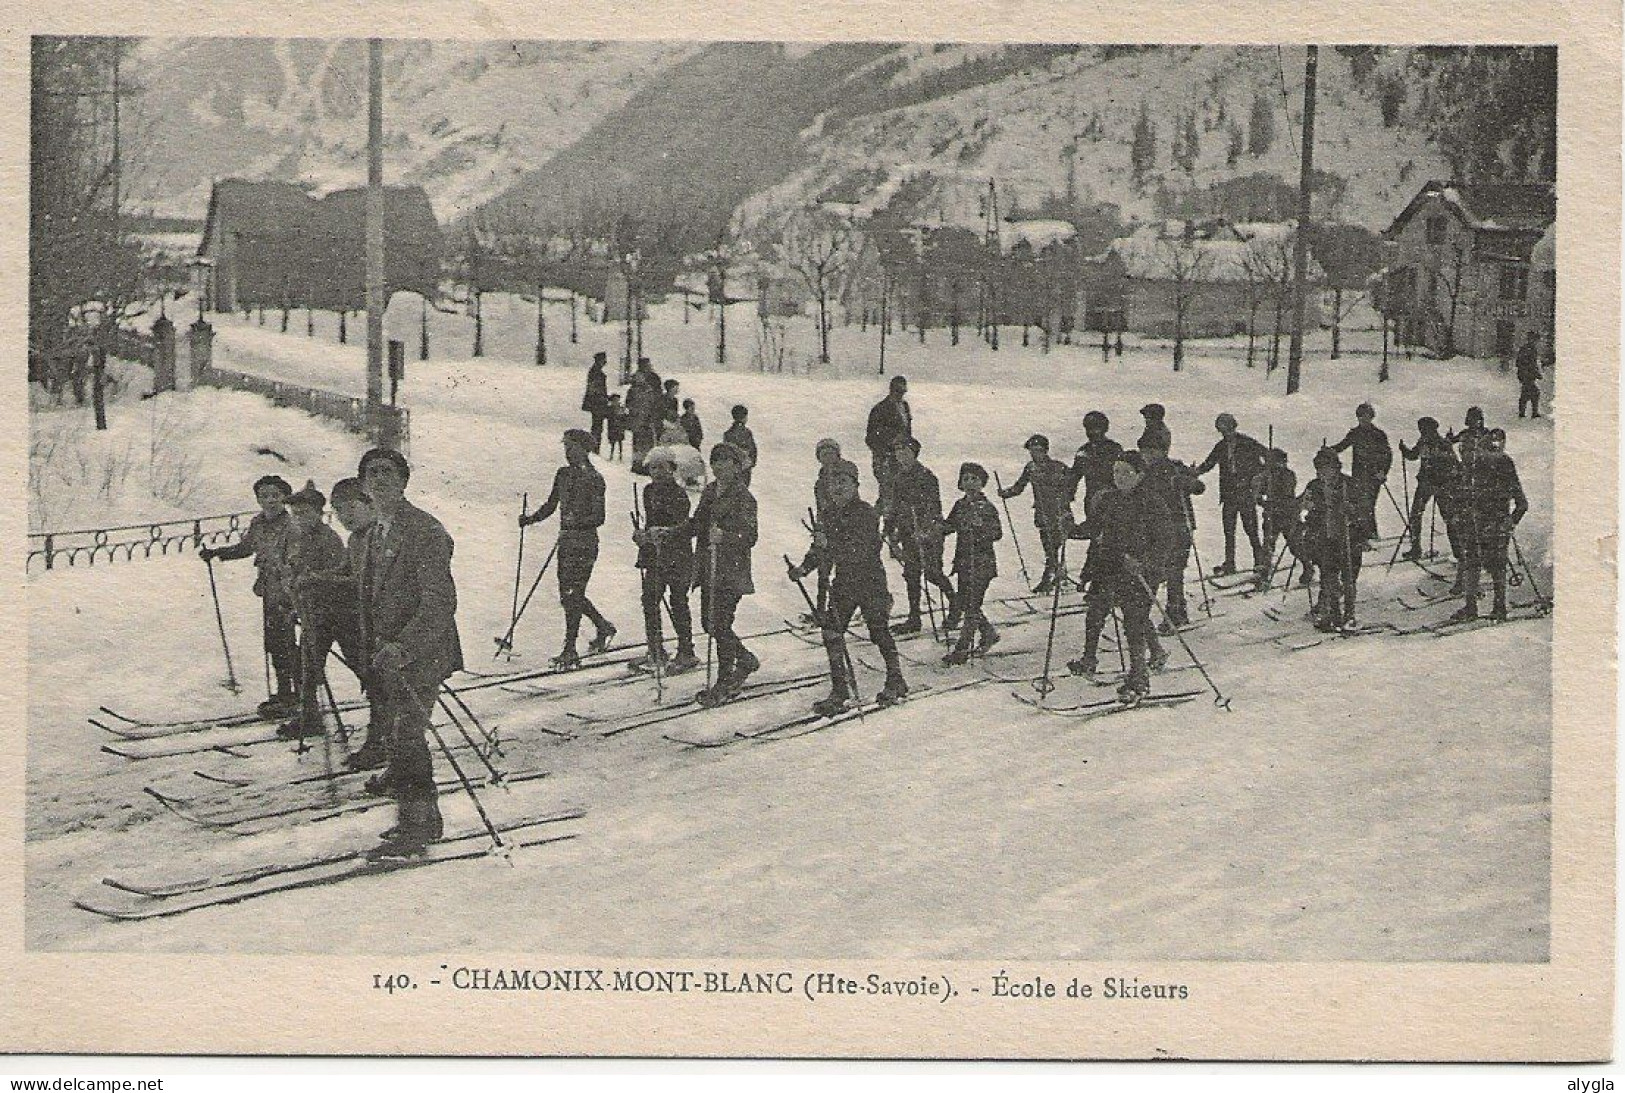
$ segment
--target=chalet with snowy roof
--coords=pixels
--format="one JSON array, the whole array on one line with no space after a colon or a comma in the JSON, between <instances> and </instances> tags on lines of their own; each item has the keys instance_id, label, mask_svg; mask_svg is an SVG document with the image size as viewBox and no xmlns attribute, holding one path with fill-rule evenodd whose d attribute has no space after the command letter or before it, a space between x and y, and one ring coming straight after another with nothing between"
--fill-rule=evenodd
<instances>
[{"instance_id":1,"label":"chalet with snowy roof","mask_svg":"<svg viewBox=\"0 0 1625 1093\"><path fill-rule=\"evenodd\" d=\"M1113 300L1124 329L1154 337L1174 337L1182 308L1185 338L1225 337L1245 333L1251 323L1261 330L1267 312L1272 323L1276 299L1289 292L1296 230L1294 223L1231 223L1222 219L1205 222L1171 220L1146 225L1113 242L1102 260L1085 279L1085 292ZM1305 326L1317 327L1322 323L1317 288L1326 281L1322 268L1311 257L1307 273L1311 289L1306 301ZM1104 309L1091 302L1081 309L1087 315L1101 315Z\"/></svg>"},{"instance_id":2,"label":"chalet with snowy roof","mask_svg":"<svg viewBox=\"0 0 1625 1093\"><path fill-rule=\"evenodd\" d=\"M1536 270L1536 247L1556 223L1555 187L1549 183L1462 183L1434 180L1423 186L1383 235L1395 248L1383 279L1379 302L1384 316L1397 323L1401 339L1440 354L1506 358L1513 355L1526 330L1539 330L1549 349L1555 291L1555 262Z\"/></svg>"},{"instance_id":3,"label":"chalet with snowy roof","mask_svg":"<svg viewBox=\"0 0 1625 1093\"><path fill-rule=\"evenodd\" d=\"M311 307L330 310L358 310L365 305L365 188L337 191L317 199L305 187L288 183L230 179L215 183L197 255L210 271L211 308L221 312L253 307ZM441 234L426 193L418 186L385 187L385 294L410 290L432 298L438 291L442 254Z\"/></svg>"}]
</instances>

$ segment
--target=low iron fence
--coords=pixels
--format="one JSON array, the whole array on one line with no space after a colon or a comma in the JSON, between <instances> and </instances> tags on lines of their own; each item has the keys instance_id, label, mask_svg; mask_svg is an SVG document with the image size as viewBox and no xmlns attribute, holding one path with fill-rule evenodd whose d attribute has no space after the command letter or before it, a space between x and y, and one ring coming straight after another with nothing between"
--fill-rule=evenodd
<instances>
[{"instance_id":1,"label":"low iron fence","mask_svg":"<svg viewBox=\"0 0 1625 1093\"><path fill-rule=\"evenodd\" d=\"M39 560L45 570L52 570L65 561L70 568L83 559L91 566L100 558L109 561L132 560L137 553L149 558L155 550L165 556L173 549L178 553L206 546L227 545L241 538L255 512L246 511L205 517L95 529L45 532L30 534L25 571Z\"/></svg>"},{"instance_id":2,"label":"low iron fence","mask_svg":"<svg viewBox=\"0 0 1625 1093\"><path fill-rule=\"evenodd\" d=\"M195 377L197 382L213 386L257 394L267 398L277 405L298 408L316 416L335 421L347 429L364 436L371 436L371 425L365 398L296 385L252 374L233 371L210 366ZM394 420L395 435L403 443L409 435L409 412L402 407L388 406L381 409Z\"/></svg>"}]
</instances>

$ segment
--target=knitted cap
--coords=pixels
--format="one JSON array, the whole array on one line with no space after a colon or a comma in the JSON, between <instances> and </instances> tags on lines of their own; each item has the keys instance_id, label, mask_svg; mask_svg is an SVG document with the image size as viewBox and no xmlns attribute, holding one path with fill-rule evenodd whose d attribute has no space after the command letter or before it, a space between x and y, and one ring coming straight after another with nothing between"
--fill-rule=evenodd
<instances>
[{"instance_id":1,"label":"knitted cap","mask_svg":"<svg viewBox=\"0 0 1625 1093\"><path fill-rule=\"evenodd\" d=\"M968 475L985 486L989 480L989 476L984 467L974 462L965 462L960 465L958 477L962 479Z\"/></svg>"}]
</instances>

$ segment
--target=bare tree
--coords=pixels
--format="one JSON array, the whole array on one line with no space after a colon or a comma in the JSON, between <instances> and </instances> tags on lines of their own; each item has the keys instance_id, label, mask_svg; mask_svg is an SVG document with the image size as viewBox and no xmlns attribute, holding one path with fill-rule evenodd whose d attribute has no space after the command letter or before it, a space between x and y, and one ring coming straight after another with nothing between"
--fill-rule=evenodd
<instances>
[{"instance_id":1,"label":"bare tree","mask_svg":"<svg viewBox=\"0 0 1625 1093\"><path fill-rule=\"evenodd\" d=\"M1441 277L1449 307L1446 325L1443 357L1448 358L1455 356L1457 351L1456 336L1459 305L1471 265L1472 243L1470 237L1463 235L1447 246L1440 268Z\"/></svg>"},{"instance_id":2,"label":"bare tree","mask_svg":"<svg viewBox=\"0 0 1625 1093\"><path fill-rule=\"evenodd\" d=\"M1273 315L1267 371L1272 373L1280 364L1280 343L1284 331L1292 272L1292 250L1289 238L1266 236L1249 240L1242 256L1243 271L1248 283L1249 311L1249 338L1248 359L1249 365L1253 363L1257 308L1260 303L1269 302Z\"/></svg>"},{"instance_id":3,"label":"bare tree","mask_svg":"<svg viewBox=\"0 0 1625 1093\"><path fill-rule=\"evenodd\" d=\"M800 277L816 300L820 363L829 364L829 299L836 282L854 255L856 232L846 220L819 208L807 208L793 213L783 222L777 247L779 259Z\"/></svg>"},{"instance_id":4,"label":"bare tree","mask_svg":"<svg viewBox=\"0 0 1625 1093\"><path fill-rule=\"evenodd\" d=\"M1157 267L1166 277L1172 286L1175 320L1173 369L1178 372L1183 366L1186 320L1191 306L1200 292L1211 264L1211 254L1200 247L1196 239L1189 231L1177 238L1158 239L1156 250Z\"/></svg>"}]
</instances>

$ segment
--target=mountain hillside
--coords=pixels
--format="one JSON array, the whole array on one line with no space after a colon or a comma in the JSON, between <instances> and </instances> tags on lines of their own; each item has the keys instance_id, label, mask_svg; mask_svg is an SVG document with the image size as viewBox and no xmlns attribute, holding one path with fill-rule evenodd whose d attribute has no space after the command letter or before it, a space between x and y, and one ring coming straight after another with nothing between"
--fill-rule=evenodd
<instances>
[{"instance_id":1,"label":"mountain hillside","mask_svg":"<svg viewBox=\"0 0 1625 1093\"><path fill-rule=\"evenodd\" d=\"M679 221L701 245L731 220L743 227L819 200L877 209L903 187L935 195L935 215L977 226L990 179L1003 216L1061 215L1105 206L1127 219L1209 212L1259 220L1290 215L1296 185L1304 48L999 45L578 42L401 42L388 45L386 176L425 185L443 222L456 222L477 208L523 215L553 227L614 205ZM1316 140L1317 214L1380 229L1429 177L1552 178L1555 142L1555 52L1549 49L1344 47L1321 50ZM138 191L159 212L200 215L211 178L227 175L309 181L322 188L353 184L364 174L364 46L358 41L176 40L147 42L140 54L141 115L151 126Z\"/></svg>"}]
</instances>

